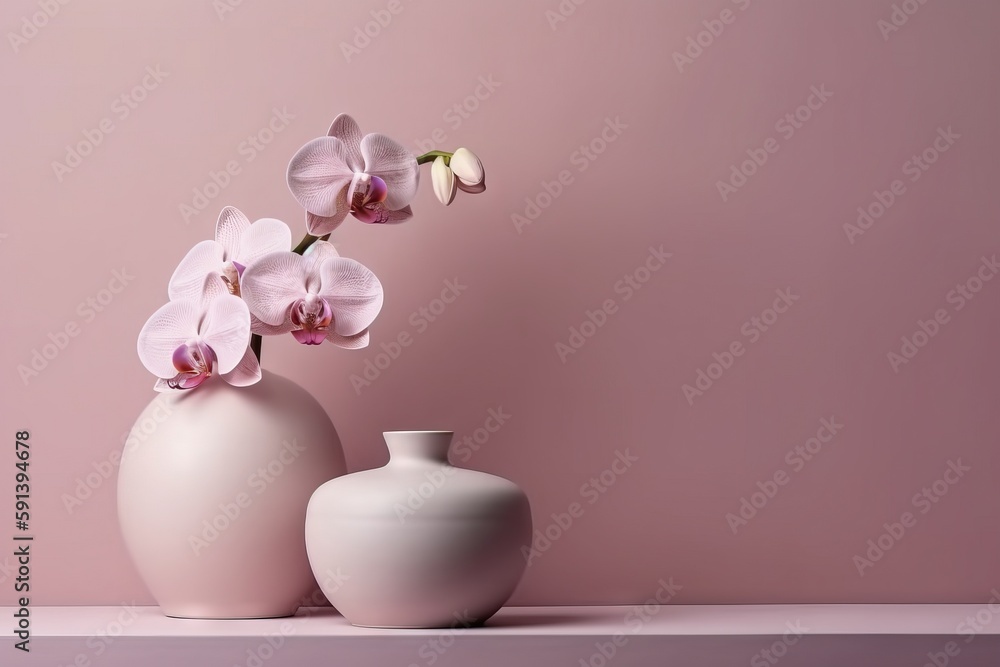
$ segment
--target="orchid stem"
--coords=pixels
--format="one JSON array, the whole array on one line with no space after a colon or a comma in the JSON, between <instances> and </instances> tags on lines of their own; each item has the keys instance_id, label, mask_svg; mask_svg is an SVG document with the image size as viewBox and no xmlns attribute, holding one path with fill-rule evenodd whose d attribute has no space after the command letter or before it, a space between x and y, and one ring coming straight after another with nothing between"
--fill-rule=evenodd
<instances>
[{"instance_id":1,"label":"orchid stem","mask_svg":"<svg viewBox=\"0 0 1000 667\"><path fill-rule=\"evenodd\" d=\"M258 334L251 334L250 346L256 357L259 365L261 358L262 336Z\"/></svg>"},{"instance_id":2,"label":"orchid stem","mask_svg":"<svg viewBox=\"0 0 1000 667\"><path fill-rule=\"evenodd\" d=\"M421 155L416 158L418 165L434 161L438 157L444 157L447 165L454 153L443 151L433 150Z\"/></svg>"},{"instance_id":3,"label":"orchid stem","mask_svg":"<svg viewBox=\"0 0 1000 667\"><path fill-rule=\"evenodd\" d=\"M293 252L301 255L312 245L317 241L325 241L329 239L330 233L320 237L311 235L307 233L299 243L292 251Z\"/></svg>"},{"instance_id":4,"label":"orchid stem","mask_svg":"<svg viewBox=\"0 0 1000 667\"><path fill-rule=\"evenodd\" d=\"M291 251L295 253L302 255L306 249L314 243L320 237L316 237L309 234L306 234L296 247Z\"/></svg>"}]
</instances>

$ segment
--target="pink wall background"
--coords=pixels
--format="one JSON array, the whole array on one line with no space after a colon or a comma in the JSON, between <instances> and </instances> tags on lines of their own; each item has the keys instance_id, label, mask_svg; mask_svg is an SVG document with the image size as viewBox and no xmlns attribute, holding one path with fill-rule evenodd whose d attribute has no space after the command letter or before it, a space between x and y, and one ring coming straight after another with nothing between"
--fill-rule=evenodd
<instances>
[{"instance_id":1,"label":"pink wall background","mask_svg":"<svg viewBox=\"0 0 1000 667\"><path fill-rule=\"evenodd\" d=\"M210 235L220 206L233 203L253 218L280 217L302 232L301 214L283 182L288 158L342 110L417 149L439 129L440 148L472 147L487 165L489 190L443 209L433 197L427 172L409 224L390 228L347 222L335 235L342 252L374 268L386 288L386 302L366 352L301 348L291 338L265 341L265 366L303 384L320 399L338 424L353 470L384 463L383 429L448 427L471 437L499 407L511 417L476 451L456 452L456 462L512 478L527 490L542 530L575 501L585 510L529 567L514 604L619 603L644 600L670 577L685 587L676 602L980 602L1000 583L997 390L1000 280L975 282L983 260L998 253L997 4L975 1L900 4L917 11L885 38L877 24L894 13L890 0L837 2L586 2L555 23L559 2L235 2L143 3L103 0L66 4L34 33L27 27L40 4L19 0L4 3L2 214L0 245L4 447L0 503L12 503L13 433L31 429L35 604L152 602L126 556L116 525L113 454L151 392L152 380L135 357L134 340L145 318L164 300L167 277L189 246ZM414 340L371 385L356 391L350 379L403 331ZM609 298L614 313L564 364L555 347ZM112 130L61 182L51 166L106 118ZM231 160L241 172L187 222L179 211ZM906 511L910 526L862 576L855 559ZM893 205L852 243L844 229L898 178ZM942 323L909 362L894 369L887 357L939 310ZM77 332L39 374L23 381L18 369L70 324ZM733 344L740 354L703 395L685 398L687 385ZM723 201L718 186L749 151L768 160ZM602 494L583 486L613 463L619 451L639 459ZM642 277L651 245L673 255L626 301L625 275ZM673 56L706 29L703 20L722 32L680 71ZM808 462L794 451L816 434L824 418L844 425ZM449 279L468 287L433 322L419 323ZM392 20L349 59L342 51L374 13ZM760 486L775 492L744 526L726 521ZM958 135L925 171L906 163L934 144L940 128ZM242 143L268 126L275 108L293 116L261 151ZM131 109L116 100L142 83L148 67L167 73ZM833 93L797 125L781 120L809 101L813 87ZM12 601L10 558L0 557L0 604ZM518 229L511 215L526 215L526 198L547 205L533 222ZM69 512L65 504L90 473L96 488ZM795 303L774 319L775 290L790 290ZM565 169L572 180L551 201L542 193ZM116 271L129 276L119 293L106 292ZM592 142L603 152L590 162L579 150ZM600 146L607 118L622 123ZM971 301L952 290L970 280Z\"/></svg>"}]
</instances>

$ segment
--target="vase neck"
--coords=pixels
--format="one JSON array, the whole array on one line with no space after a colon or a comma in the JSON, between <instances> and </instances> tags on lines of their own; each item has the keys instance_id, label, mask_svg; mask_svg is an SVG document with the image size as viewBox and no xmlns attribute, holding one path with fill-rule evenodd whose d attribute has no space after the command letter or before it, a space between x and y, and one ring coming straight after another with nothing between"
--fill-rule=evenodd
<instances>
[{"instance_id":1,"label":"vase neck","mask_svg":"<svg viewBox=\"0 0 1000 667\"><path fill-rule=\"evenodd\" d=\"M415 462L448 464L448 452L454 433L450 431L391 431L383 433L390 455L390 464L409 463Z\"/></svg>"}]
</instances>

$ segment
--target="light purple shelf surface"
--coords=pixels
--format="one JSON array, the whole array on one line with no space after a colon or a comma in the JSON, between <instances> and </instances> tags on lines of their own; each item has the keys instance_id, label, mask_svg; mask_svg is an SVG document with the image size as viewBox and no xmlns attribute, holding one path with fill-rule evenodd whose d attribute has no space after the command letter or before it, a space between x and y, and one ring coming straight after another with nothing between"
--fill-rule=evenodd
<instances>
[{"instance_id":1,"label":"light purple shelf surface","mask_svg":"<svg viewBox=\"0 0 1000 667\"><path fill-rule=\"evenodd\" d=\"M699 665L881 665L936 665L983 666L1000 664L1000 605L956 605L674 605L655 607L514 607L502 609L485 627L436 630L388 630L353 627L330 608L302 608L296 617L258 620L195 620L166 618L157 607L123 605L115 607L33 607L31 654L9 649L3 664L43 664L54 667L142 665L243 665L247 667L324 664L425 666L472 665L569 665L575 667ZM4 606L3 613L9 619L15 609Z\"/></svg>"}]
</instances>

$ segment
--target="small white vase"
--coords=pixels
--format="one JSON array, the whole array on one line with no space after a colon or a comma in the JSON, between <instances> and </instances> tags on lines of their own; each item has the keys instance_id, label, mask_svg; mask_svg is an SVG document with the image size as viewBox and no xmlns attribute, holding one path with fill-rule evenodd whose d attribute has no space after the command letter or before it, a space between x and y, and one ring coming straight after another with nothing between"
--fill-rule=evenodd
<instances>
[{"instance_id":1,"label":"small white vase","mask_svg":"<svg viewBox=\"0 0 1000 667\"><path fill-rule=\"evenodd\" d=\"M331 603L355 626L414 628L462 627L480 625L505 603L520 581L526 562L522 549L530 544L532 530L531 513L527 497L514 483L494 475L451 467L447 457L452 431L405 431L384 433L391 459L386 466L341 477L327 482L312 495L306 517L306 545L314 575Z\"/></svg>"},{"instance_id":2,"label":"small white vase","mask_svg":"<svg viewBox=\"0 0 1000 667\"><path fill-rule=\"evenodd\" d=\"M215 377L191 391L158 395L139 416L125 447L118 478L118 514L123 537L137 570L166 615L193 618L261 618L293 615L301 599L316 588L307 560L303 531L309 495L322 483L347 471L337 431L322 407L304 388L281 376L265 371L260 383L238 389Z\"/></svg>"}]
</instances>

